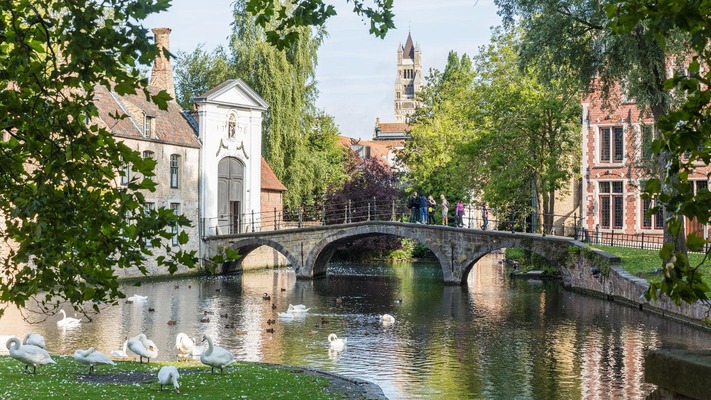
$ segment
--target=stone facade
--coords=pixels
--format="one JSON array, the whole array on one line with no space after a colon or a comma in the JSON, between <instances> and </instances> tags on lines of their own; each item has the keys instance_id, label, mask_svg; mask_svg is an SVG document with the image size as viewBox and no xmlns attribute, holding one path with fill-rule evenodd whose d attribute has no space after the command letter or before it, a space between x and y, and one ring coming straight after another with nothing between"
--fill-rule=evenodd
<instances>
[{"instance_id":1,"label":"stone facade","mask_svg":"<svg viewBox=\"0 0 711 400\"><path fill-rule=\"evenodd\" d=\"M397 76L395 82L395 120L400 123L409 122L409 118L421 104L417 101L417 95L420 91L423 84L422 72L421 53L419 44L414 45L411 36L408 32L408 37L404 46L399 44L397 54Z\"/></svg>"}]
</instances>

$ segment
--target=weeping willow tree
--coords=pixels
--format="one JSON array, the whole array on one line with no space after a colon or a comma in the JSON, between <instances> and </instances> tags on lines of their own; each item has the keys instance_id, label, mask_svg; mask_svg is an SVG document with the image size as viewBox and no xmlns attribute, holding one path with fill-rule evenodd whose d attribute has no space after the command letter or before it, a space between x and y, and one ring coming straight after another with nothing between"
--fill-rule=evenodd
<instances>
[{"instance_id":1,"label":"weeping willow tree","mask_svg":"<svg viewBox=\"0 0 711 400\"><path fill-rule=\"evenodd\" d=\"M325 33L321 28L302 27L292 28L298 31L298 39L288 48L280 50L268 43L264 27L257 25L253 16L246 12L245 0L238 0L234 6L234 23L230 46L233 57L231 61L235 74L249 84L269 105L263 124L263 155L277 176L288 189L284 198L285 207L312 204L321 198L327 184L340 176L338 165L341 159L337 145L338 131L331 117L320 112L314 106L317 94L314 77L317 63L317 52Z\"/></svg>"}]
</instances>

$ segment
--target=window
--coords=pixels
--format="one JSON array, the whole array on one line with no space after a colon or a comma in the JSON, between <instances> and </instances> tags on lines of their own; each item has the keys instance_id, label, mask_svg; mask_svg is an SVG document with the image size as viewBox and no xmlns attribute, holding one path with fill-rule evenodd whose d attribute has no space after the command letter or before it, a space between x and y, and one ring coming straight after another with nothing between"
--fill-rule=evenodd
<instances>
[{"instance_id":1,"label":"window","mask_svg":"<svg viewBox=\"0 0 711 400\"><path fill-rule=\"evenodd\" d=\"M652 199L647 198L642 200L642 229L663 229L664 225L663 210L661 207L651 216L648 211L655 205Z\"/></svg>"},{"instance_id":2,"label":"window","mask_svg":"<svg viewBox=\"0 0 711 400\"><path fill-rule=\"evenodd\" d=\"M179 155L174 154L170 156L170 188L179 188L180 159Z\"/></svg>"},{"instance_id":3,"label":"window","mask_svg":"<svg viewBox=\"0 0 711 400\"><path fill-rule=\"evenodd\" d=\"M236 134L236 119L234 114L230 114L228 122L228 138L235 138Z\"/></svg>"},{"instance_id":4,"label":"window","mask_svg":"<svg viewBox=\"0 0 711 400\"><path fill-rule=\"evenodd\" d=\"M155 154L153 151L145 150L147 151L143 151L142 156L145 159L155 159Z\"/></svg>"},{"instance_id":5,"label":"window","mask_svg":"<svg viewBox=\"0 0 711 400\"><path fill-rule=\"evenodd\" d=\"M126 184L127 186L130 181L130 175L131 171L130 164L127 162L122 162L122 164L120 172L121 177L120 181L121 185L125 186Z\"/></svg>"},{"instance_id":6,"label":"window","mask_svg":"<svg viewBox=\"0 0 711 400\"><path fill-rule=\"evenodd\" d=\"M414 95L414 86L411 84L409 84L405 86L405 93L407 96L411 96Z\"/></svg>"},{"instance_id":7,"label":"window","mask_svg":"<svg viewBox=\"0 0 711 400\"><path fill-rule=\"evenodd\" d=\"M179 243L178 239L179 231L178 225L176 224L171 227L172 233L171 244L176 247ZM180 215L180 203L170 203L170 208L174 213L176 215Z\"/></svg>"},{"instance_id":8,"label":"window","mask_svg":"<svg viewBox=\"0 0 711 400\"><path fill-rule=\"evenodd\" d=\"M599 185L600 222L600 227L606 229L621 229L623 226L623 181L601 181Z\"/></svg>"},{"instance_id":9,"label":"window","mask_svg":"<svg viewBox=\"0 0 711 400\"><path fill-rule=\"evenodd\" d=\"M654 134L654 130L652 126L646 125L642 127L642 160L651 160L653 156L652 151L652 143L655 138Z\"/></svg>"},{"instance_id":10,"label":"window","mask_svg":"<svg viewBox=\"0 0 711 400\"><path fill-rule=\"evenodd\" d=\"M153 211L155 210L155 203L153 202L146 202L144 206L144 210L146 214L148 214ZM149 237L145 237L145 241L146 247L152 247L151 241L153 239Z\"/></svg>"},{"instance_id":11,"label":"window","mask_svg":"<svg viewBox=\"0 0 711 400\"><path fill-rule=\"evenodd\" d=\"M153 131L154 117L146 115L144 118L144 137L149 138L153 137Z\"/></svg>"},{"instance_id":12,"label":"window","mask_svg":"<svg viewBox=\"0 0 711 400\"><path fill-rule=\"evenodd\" d=\"M601 135L600 140L600 162L623 162L624 152L623 137L624 131L622 127L615 127L613 128L603 128L599 131Z\"/></svg>"}]
</instances>

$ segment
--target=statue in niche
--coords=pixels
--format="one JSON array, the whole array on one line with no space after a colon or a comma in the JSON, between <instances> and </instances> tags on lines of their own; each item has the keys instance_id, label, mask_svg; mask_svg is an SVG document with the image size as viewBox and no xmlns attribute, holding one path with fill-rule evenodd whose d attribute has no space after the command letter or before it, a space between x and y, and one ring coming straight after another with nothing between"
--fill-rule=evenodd
<instances>
[{"instance_id":1,"label":"statue in niche","mask_svg":"<svg viewBox=\"0 0 711 400\"><path fill-rule=\"evenodd\" d=\"M234 115L230 115L228 123L228 138L233 140L236 136L236 120Z\"/></svg>"}]
</instances>

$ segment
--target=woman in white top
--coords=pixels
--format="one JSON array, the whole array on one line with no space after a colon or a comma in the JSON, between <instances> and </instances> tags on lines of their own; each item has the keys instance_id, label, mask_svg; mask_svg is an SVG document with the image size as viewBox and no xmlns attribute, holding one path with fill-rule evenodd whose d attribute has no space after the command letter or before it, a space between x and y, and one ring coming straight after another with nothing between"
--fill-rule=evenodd
<instances>
[{"instance_id":1,"label":"woman in white top","mask_svg":"<svg viewBox=\"0 0 711 400\"><path fill-rule=\"evenodd\" d=\"M449 204L447 200L443 194L440 197L441 201L442 215L441 213L442 219L442 225L447 226L448 224L448 210Z\"/></svg>"}]
</instances>

